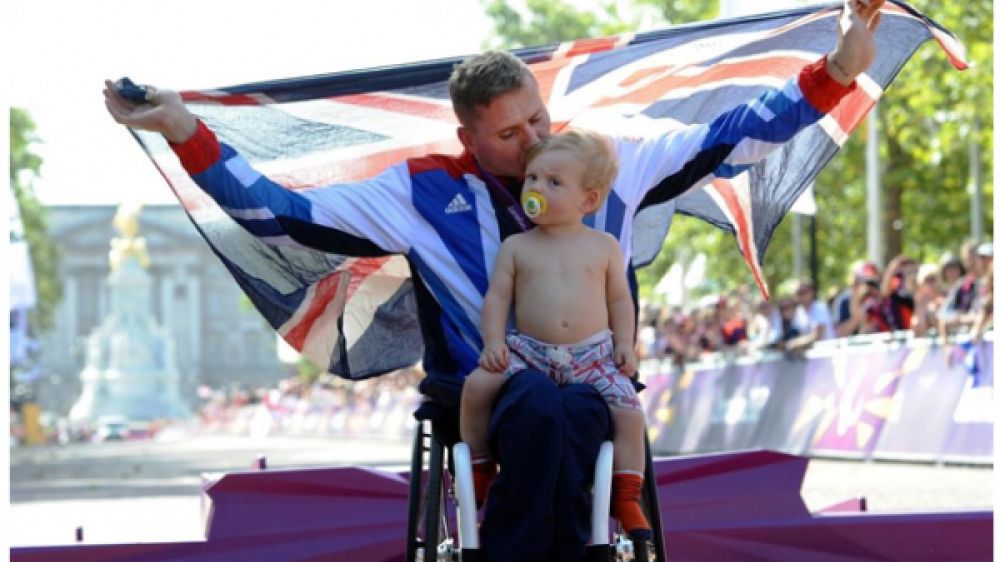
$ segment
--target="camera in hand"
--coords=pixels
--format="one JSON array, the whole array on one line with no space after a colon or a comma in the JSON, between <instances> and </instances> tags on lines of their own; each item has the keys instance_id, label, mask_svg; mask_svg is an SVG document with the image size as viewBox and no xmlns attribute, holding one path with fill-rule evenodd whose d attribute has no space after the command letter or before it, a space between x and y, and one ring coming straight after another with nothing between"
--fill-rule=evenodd
<instances>
[{"instance_id":1,"label":"camera in hand","mask_svg":"<svg viewBox=\"0 0 1000 562\"><path fill-rule=\"evenodd\" d=\"M116 92L123 98L137 104L148 103L152 101L153 90L148 87L135 84L132 80L127 77L123 77L115 82Z\"/></svg>"}]
</instances>

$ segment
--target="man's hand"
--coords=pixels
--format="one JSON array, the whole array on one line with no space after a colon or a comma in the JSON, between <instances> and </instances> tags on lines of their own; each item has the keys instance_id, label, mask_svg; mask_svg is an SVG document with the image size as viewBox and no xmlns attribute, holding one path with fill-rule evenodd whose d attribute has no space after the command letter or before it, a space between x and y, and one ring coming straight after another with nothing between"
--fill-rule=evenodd
<instances>
[{"instance_id":1,"label":"man's hand","mask_svg":"<svg viewBox=\"0 0 1000 562\"><path fill-rule=\"evenodd\" d=\"M874 33L880 21L880 12L885 0L844 0L844 7L838 22L838 42L834 51L827 56L827 70L837 82L845 86L850 85L858 75L868 68L874 59L876 52Z\"/></svg>"},{"instance_id":2,"label":"man's hand","mask_svg":"<svg viewBox=\"0 0 1000 562\"><path fill-rule=\"evenodd\" d=\"M175 91L154 89L151 102L138 104L125 99L118 94L114 82L106 80L103 92L107 109L116 122L131 127L161 133L170 142L178 144L187 140L197 131L197 118L187 110L179 94Z\"/></svg>"},{"instance_id":3,"label":"man's hand","mask_svg":"<svg viewBox=\"0 0 1000 562\"><path fill-rule=\"evenodd\" d=\"M479 366L488 371L496 373L501 373L505 371L509 363L509 347L502 341L498 342L487 342L484 347L479 359Z\"/></svg>"},{"instance_id":4,"label":"man's hand","mask_svg":"<svg viewBox=\"0 0 1000 562\"><path fill-rule=\"evenodd\" d=\"M638 359L634 349L631 345L624 345L622 346L616 346L614 353L614 357L616 365L622 374L629 377L633 376L636 372L638 363Z\"/></svg>"}]
</instances>

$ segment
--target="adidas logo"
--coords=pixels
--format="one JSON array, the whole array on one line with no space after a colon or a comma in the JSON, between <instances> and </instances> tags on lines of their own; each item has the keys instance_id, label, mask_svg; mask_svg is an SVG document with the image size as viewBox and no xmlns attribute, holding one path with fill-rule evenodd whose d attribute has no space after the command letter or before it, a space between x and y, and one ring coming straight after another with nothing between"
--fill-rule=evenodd
<instances>
[{"instance_id":1,"label":"adidas logo","mask_svg":"<svg viewBox=\"0 0 1000 562\"><path fill-rule=\"evenodd\" d=\"M472 208L460 192L455 196L448 205L445 210L445 214L453 214L472 210Z\"/></svg>"}]
</instances>

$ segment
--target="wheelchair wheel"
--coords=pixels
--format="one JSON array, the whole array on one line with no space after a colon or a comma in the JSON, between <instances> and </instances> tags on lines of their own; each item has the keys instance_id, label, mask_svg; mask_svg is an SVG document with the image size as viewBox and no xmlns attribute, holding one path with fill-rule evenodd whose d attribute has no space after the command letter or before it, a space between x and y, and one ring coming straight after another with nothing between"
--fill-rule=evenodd
<instances>
[{"instance_id":1,"label":"wheelchair wheel","mask_svg":"<svg viewBox=\"0 0 1000 562\"><path fill-rule=\"evenodd\" d=\"M445 449L440 439L426 430L425 422L419 422L416 429L412 451L407 524L406 562L428 562L437 561L442 553L446 555L452 550L450 541L446 536L450 530L444 520L444 461ZM428 453L428 471L426 484L423 480L424 452ZM441 551L443 538L447 543Z\"/></svg>"},{"instance_id":2,"label":"wheelchair wheel","mask_svg":"<svg viewBox=\"0 0 1000 562\"><path fill-rule=\"evenodd\" d=\"M439 439L430 434L430 452L428 476L425 499L424 524L424 562L436 561L438 556L438 547L440 535L442 529L443 477L443 447Z\"/></svg>"},{"instance_id":3,"label":"wheelchair wheel","mask_svg":"<svg viewBox=\"0 0 1000 562\"><path fill-rule=\"evenodd\" d=\"M656 562L666 562L664 539L656 480L656 475L652 457L648 434L644 435L645 440L646 460L645 475L641 499L652 528L652 549ZM640 560L637 556L637 562L645 562ZM644 548L643 553L648 552Z\"/></svg>"},{"instance_id":4,"label":"wheelchair wheel","mask_svg":"<svg viewBox=\"0 0 1000 562\"><path fill-rule=\"evenodd\" d=\"M407 535L406 540L406 562L416 562L417 552L423 546L419 543L418 532L422 487L424 443L425 435L424 422L417 422L411 457L408 503Z\"/></svg>"}]
</instances>

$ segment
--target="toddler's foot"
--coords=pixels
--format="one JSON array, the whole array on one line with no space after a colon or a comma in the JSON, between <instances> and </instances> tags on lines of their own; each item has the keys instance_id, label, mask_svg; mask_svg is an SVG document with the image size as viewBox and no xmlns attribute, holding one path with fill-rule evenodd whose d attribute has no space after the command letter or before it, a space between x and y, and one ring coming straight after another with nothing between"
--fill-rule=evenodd
<instances>
[{"instance_id":1,"label":"toddler's foot","mask_svg":"<svg viewBox=\"0 0 1000 562\"><path fill-rule=\"evenodd\" d=\"M488 455L476 455L472 457L472 472L477 510L485 503L489 488L497 473L496 465L492 458Z\"/></svg>"},{"instance_id":2,"label":"toddler's foot","mask_svg":"<svg viewBox=\"0 0 1000 562\"><path fill-rule=\"evenodd\" d=\"M612 514L621 524L624 530L631 538L649 540L652 535L650 526L642 510L639 500L643 479L641 475L628 472L614 473L612 480L612 495L611 500Z\"/></svg>"}]
</instances>

